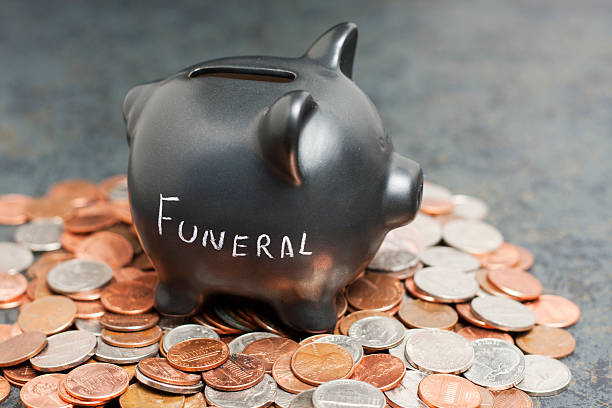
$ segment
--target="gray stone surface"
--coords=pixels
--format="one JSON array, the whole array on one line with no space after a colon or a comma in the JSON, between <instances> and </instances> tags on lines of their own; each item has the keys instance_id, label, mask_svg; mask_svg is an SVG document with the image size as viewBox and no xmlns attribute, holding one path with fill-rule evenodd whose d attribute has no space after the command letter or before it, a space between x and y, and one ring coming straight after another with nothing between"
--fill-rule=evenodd
<instances>
[{"instance_id":1,"label":"gray stone surface","mask_svg":"<svg viewBox=\"0 0 612 408\"><path fill-rule=\"evenodd\" d=\"M546 292L570 297L583 309L581 321L569 330L577 339L576 353L563 360L571 369L574 378L568 390L557 396L537 399L536 407L609 407L611 383L611 287L612 129L612 2L575 0L526 1L264 1L224 2L102 1L43 2L18 0L1 2L0 11L0 194L15 192L41 195L49 184L66 177L83 177L96 180L125 171L128 154L120 108L126 90L140 82L159 78L200 60L238 54L299 55L324 30L340 20L354 20L361 28L354 78L375 103L399 151L421 162L428 180L446 185L454 191L479 196L492 207L491 222L499 226L508 241L528 247L536 256L533 274L541 280ZM18 406L18 394L15 390L0 407ZM12 239L13 228L1 227L0 240ZM0 315L4 322L16 318L15 311Z\"/></svg>"}]
</instances>

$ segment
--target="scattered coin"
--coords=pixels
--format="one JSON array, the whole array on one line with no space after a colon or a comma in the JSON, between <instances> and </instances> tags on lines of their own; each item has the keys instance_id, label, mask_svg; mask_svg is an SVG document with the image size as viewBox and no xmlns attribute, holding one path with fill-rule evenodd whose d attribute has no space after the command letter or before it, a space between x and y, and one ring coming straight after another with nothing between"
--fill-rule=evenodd
<instances>
[{"instance_id":1,"label":"scattered coin","mask_svg":"<svg viewBox=\"0 0 612 408\"><path fill-rule=\"evenodd\" d=\"M120 408L141 408L145 407L150 408L183 408L185 401L185 396L183 395L169 394L161 392L143 385L137 382L129 386L127 390L119 399Z\"/></svg>"},{"instance_id":2,"label":"scattered coin","mask_svg":"<svg viewBox=\"0 0 612 408\"><path fill-rule=\"evenodd\" d=\"M100 288L108 283L113 278L113 271L108 265L102 262L79 259L72 259L54 266L48 273L47 278L47 283L52 290L58 293L67 294L88 291Z\"/></svg>"},{"instance_id":3,"label":"scattered coin","mask_svg":"<svg viewBox=\"0 0 612 408\"><path fill-rule=\"evenodd\" d=\"M294 394L298 394L304 391L314 388L314 386L306 383L297 378L291 369L291 358L293 354L292 352L281 355L275 362L272 369L272 375L277 384L281 389Z\"/></svg>"},{"instance_id":4,"label":"scattered coin","mask_svg":"<svg viewBox=\"0 0 612 408\"><path fill-rule=\"evenodd\" d=\"M543 355L555 358L562 358L571 354L574 350L576 346L576 341L569 331L560 328L541 326L536 326L531 330L521 335L516 338L516 343L518 347L526 353Z\"/></svg>"},{"instance_id":5,"label":"scattered coin","mask_svg":"<svg viewBox=\"0 0 612 408\"><path fill-rule=\"evenodd\" d=\"M474 352L469 342L463 337L453 332L444 330L428 329L412 334L407 341L405 352L407 360L424 372L437 373L460 373L465 371L470 368L474 359Z\"/></svg>"},{"instance_id":6,"label":"scattered coin","mask_svg":"<svg viewBox=\"0 0 612 408\"><path fill-rule=\"evenodd\" d=\"M531 311L522 304L514 300L495 296L483 296L474 298L471 302L471 307L474 314L491 326L500 330L507 331L525 331L531 329L535 323L535 317Z\"/></svg>"},{"instance_id":7,"label":"scattered coin","mask_svg":"<svg viewBox=\"0 0 612 408\"><path fill-rule=\"evenodd\" d=\"M122 394L128 388L129 382L129 378L127 373L117 365L106 363L93 363L91 364L85 364L75 368L67 374L65 381L65 387L67 392L74 397L85 400L109 400Z\"/></svg>"},{"instance_id":8,"label":"scattered coin","mask_svg":"<svg viewBox=\"0 0 612 408\"><path fill-rule=\"evenodd\" d=\"M400 343L405 335L405 327L397 320L391 317L377 316L370 316L358 320L350 326L348 335L357 341L367 350L382 350L390 348Z\"/></svg>"},{"instance_id":9,"label":"scattered coin","mask_svg":"<svg viewBox=\"0 0 612 408\"><path fill-rule=\"evenodd\" d=\"M18 365L7 367L3 369L3 373L7 380L11 381L13 383L19 383L21 387L27 382L41 374L33 368L29 362L25 362Z\"/></svg>"},{"instance_id":10,"label":"scattered coin","mask_svg":"<svg viewBox=\"0 0 612 408\"><path fill-rule=\"evenodd\" d=\"M361 278L349 285L346 291L346 296L349 304L359 310L368 310L385 311L391 309L400 302L404 292L400 281L395 278L381 274L377 274L367 273Z\"/></svg>"},{"instance_id":11,"label":"scattered coin","mask_svg":"<svg viewBox=\"0 0 612 408\"><path fill-rule=\"evenodd\" d=\"M183 341L173 346L168 350L167 357L169 364L180 370L191 372L196 371L204 371L212 369L221 365L229 358L229 349L226 344L219 340L206 338L198 338Z\"/></svg>"},{"instance_id":12,"label":"scattered coin","mask_svg":"<svg viewBox=\"0 0 612 408\"><path fill-rule=\"evenodd\" d=\"M66 390L65 385L65 381L66 377L64 377L58 385L58 397L65 402L81 407L99 407L100 405L104 405L105 401L103 400L85 400L77 398L69 394Z\"/></svg>"},{"instance_id":13,"label":"scattered coin","mask_svg":"<svg viewBox=\"0 0 612 408\"><path fill-rule=\"evenodd\" d=\"M465 272L480 269L480 261L474 256L451 247L439 246L432 246L424 249L419 255L420 258L423 263L429 266L438 266L459 269Z\"/></svg>"},{"instance_id":14,"label":"scattered coin","mask_svg":"<svg viewBox=\"0 0 612 408\"><path fill-rule=\"evenodd\" d=\"M386 391L395 388L402 380L406 372L406 366L402 360L392 355L386 354L371 354L364 357L359 365L356 366L350 378L356 380L363 381L373 385L382 391Z\"/></svg>"},{"instance_id":15,"label":"scattered coin","mask_svg":"<svg viewBox=\"0 0 612 408\"><path fill-rule=\"evenodd\" d=\"M31 331L10 338L0 343L0 367L7 367L19 364L36 355L46 346L47 342L46 337L42 332Z\"/></svg>"},{"instance_id":16,"label":"scattered coin","mask_svg":"<svg viewBox=\"0 0 612 408\"><path fill-rule=\"evenodd\" d=\"M476 340L471 343L474 351L474 360L472 366L463 374L466 378L476 384L487 388L491 390L502 390L510 388L519 383L523 378L525 370L525 361L523 353L515 346L503 340L490 338Z\"/></svg>"},{"instance_id":17,"label":"scattered coin","mask_svg":"<svg viewBox=\"0 0 612 408\"><path fill-rule=\"evenodd\" d=\"M263 361L256 357L243 354L231 354L226 362L215 368L202 373L202 377L207 385L217 390L226 391L240 391L252 387L263 380L265 372Z\"/></svg>"},{"instance_id":18,"label":"scattered coin","mask_svg":"<svg viewBox=\"0 0 612 408\"><path fill-rule=\"evenodd\" d=\"M74 324L77 329L89 332L96 336L100 336L101 330L102 328L98 319L81 319L77 318L74 320Z\"/></svg>"},{"instance_id":19,"label":"scattered coin","mask_svg":"<svg viewBox=\"0 0 612 408\"><path fill-rule=\"evenodd\" d=\"M319 385L329 381L348 377L354 365L351 355L345 348L336 344L324 343L311 343L298 348L293 354L291 360L291 369L297 378L306 383L313 385Z\"/></svg>"},{"instance_id":20,"label":"scattered coin","mask_svg":"<svg viewBox=\"0 0 612 408\"><path fill-rule=\"evenodd\" d=\"M274 400L274 406L281 408L288 408L293 400L297 397L293 394L285 391L283 389L277 388L276 392L276 396Z\"/></svg>"},{"instance_id":21,"label":"scattered coin","mask_svg":"<svg viewBox=\"0 0 612 408\"><path fill-rule=\"evenodd\" d=\"M483 268L490 269L494 269L500 267L506 267L510 268L518 265L520 257L520 253L518 247L508 243L504 242L500 247L493 251L483 254L479 254L476 256L479 260Z\"/></svg>"},{"instance_id":22,"label":"scattered coin","mask_svg":"<svg viewBox=\"0 0 612 408\"><path fill-rule=\"evenodd\" d=\"M533 402L529 396L522 391L515 388L511 388L506 390L500 391L492 391L494 398L494 408L504 408L508 407L517 408L533 408Z\"/></svg>"},{"instance_id":23,"label":"scattered coin","mask_svg":"<svg viewBox=\"0 0 612 408\"><path fill-rule=\"evenodd\" d=\"M294 398L288 408L314 408L313 401L313 396L315 389L312 389L301 392Z\"/></svg>"},{"instance_id":24,"label":"scattered coin","mask_svg":"<svg viewBox=\"0 0 612 408\"><path fill-rule=\"evenodd\" d=\"M89 180L81 179L75 179L71 180L64 180L54 184L47 190L47 196L67 202L74 208L83 207L98 200L100 197L100 191L96 185Z\"/></svg>"},{"instance_id":25,"label":"scattered coin","mask_svg":"<svg viewBox=\"0 0 612 408\"><path fill-rule=\"evenodd\" d=\"M101 361L117 364L131 364L136 363L145 358L153 357L157 354L159 347L157 343L148 346L137 348L129 348L117 347L109 345L103 341L98 336L97 346L95 354L95 359Z\"/></svg>"},{"instance_id":26,"label":"scattered coin","mask_svg":"<svg viewBox=\"0 0 612 408\"><path fill-rule=\"evenodd\" d=\"M200 382L201 378L199 375L188 373L178 370L171 366L165 358L148 358L141 360L138 364L138 370L144 375L152 379L168 384L180 386L185 386L194 385Z\"/></svg>"},{"instance_id":27,"label":"scattered coin","mask_svg":"<svg viewBox=\"0 0 612 408\"><path fill-rule=\"evenodd\" d=\"M29 219L33 220L41 218L66 217L73 209L69 202L53 197L42 197L40 198L33 199L26 209L26 214Z\"/></svg>"},{"instance_id":28,"label":"scattered coin","mask_svg":"<svg viewBox=\"0 0 612 408\"><path fill-rule=\"evenodd\" d=\"M422 213L418 213L415 218L410 225L419 232L419 237L421 238L423 247L433 246L439 243L442 238L442 229L440 223L434 218L428 215Z\"/></svg>"},{"instance_id":29,"label":"scattered coin","mask_svg":"<svg viewBox=\"0 0 612 408\"><path fill-rule=\"evenodd\" d=\"M555 327L565 327L573 325L579 320L581 312L578 306L570 300L560 296L544 294L539 297L536 301L524 304L534 313L536 320L536 324L544 326Z\"/></svg>"},{"instance_id":30,"label":"scattered coin","mask_svg":"<svg viewBox=\"0 0 612 408\"><path fill-rule=\"evenodd\" d=\"M455 326L458 320L457 312L451 306L426 302L416 299L412 299L407 301L403 302L398 312L398 317L403 323L409 327L418 328L426 328L449 329Z\"/></svg>"},{"instance_id":31,"label":"scattered coin","mask_svg":"<svg viewBox=\"0 0 612 408\"><path fill-rule=\"evenodd\" d=\"M234 354L242 353L245 347L254 341L259 340L264 338L275 337L280 337L276 334L267 332L253 332L244 334L233 339L228 345L231 353Z\"/></svg>"},{"instance_id":32,"label":"scattered coin","mask_svg":"<svg viewBox=\"0 0 612 408\"><path fill-rule=\"evenodd\" d=\"M78 245L75 251L76 258L100 261L105 263L113 269L117 269L128 264L132 260L133 254L132 246L129 241L120 235L112 232L103 231L94 233Z\"/></svg>"},{"instance_id":33,"label":"scattered coin","mask_svg":"<svg viewBox=\"0 0 612 408\"><path fill-rule=\"evenodd\" d=\"M258 357L264 362L264 367L267 373L271 373L272 368L275 362L281 355L296 351L298 348L298 344L294 341L290 339L282 337L269 337L267 338L263 338L252 342L245 347L242 353Z\"/></svg>"},{"instance_id":34,"label":"scattered coin","mask_svg":"<svg viewBox=\"0 0 612 408\"><path fill-rule=\"evenodd\" d=\"M558 394L567 388L571 381L571 373L568 367L561 362L553 358L534 354L525 356L525 372L524 379L516 385L516 388L533 396L550 396Z\"/></svg>"},{"instance_id":35,"label":"scattered coin","mask_svg":"<svg viewBox=\"0 0 612 408\"><path fill-rule=\"evenodd\" d=\"M338 323L338 328L340 333L347 336L350 326L356 321L366 317L375 316L379 316L388 317L391 315L387 312L380 312L374 311L365 310L361 311L357 311L349 314L341 319Z\"/></svg>"},{"instance_id":36,"label":"scattered coin","mask_svg":"<svg viewBox=\"0 0 612 408\"><path fill-rule=\"evenodd\" d=\"M488 271L487 279L499 290L521 301L538 299L542 292L542 286L538 280L533 275L518 268L499 268Z\"/></svg>"},{"instance_id":37,"label":"scattered coin","mask_svg":"<svg viewBox=\"0 0 612 408\"><path fill-rule=\"evenodd\" d=\"M76 310L76 306L73 301L63 296L48 296L36 300L24 306L18 318L18 322L21 328L24 332L31 331L39 331L49 335L57 333L66 329L71 326L75 318Z\"/></svg>"},{"instance_id":38,"label":"scattered coin","mask_svg":"<svg viewBox=\"0 0 612 408\"><path fill-rule=\"evenodd\" d=\"M263 380L254 386L250 388L240 391L223 391L217 390L209 386L205 386L205 395L208 402L220 407L239 407L249 408L264 407L269 405L275 400L277 388L273 378L266 373Z\"/></svg>"},{"instance_id":39,"label":"scattered coin","mask_svg":"<svg viewBox=\"0 0 612 408\"><path fill-rule=\"evenodd\" d=\"M475 277L482 291L486 294L494 295L495 296L513 298L513 297L503 292L490 283L488 276L489 270L484 268L477 271L476 270Z\"/></svg>"},{"instance_id":40,"label":"scattered coin","mask_svg":"<svg viewBox=\"0 0 612 408\"><path fill-rule=\"evenodd\" d=\"M205 398L202 392L198 392L198 393L190 395L186 395L184 404L182 408L200 408L208 406L206 402Z\"/></svg>"},{"instance_id":41,"label":"scattered coin","mask_svg":"<svg viewBox=\"0 0 612 408\"><path fill-rule=\"evenodd\" d=\"M132 332L123 332L113 331L105 328L101 330L101 339L108 344L118 347L134 348L147 346L159 342L163 331L157 326L153 326L153 327L145 330Z\"/></svg>"},{"instance_id":42,"label":"scattered coin","mask_svg":"<svg viewBox=\"0 0 612 408\"><path fill-rule=\"evenodd\" d=\"M350 408L354 407L373 408L381 408L385 407L386 401L384 394L377 388L370 384L360 381L348 379L340 379L327 382L321 385L314 390L312 397L312 402L316 408Z\"/></svg>"},{"instance_id":43,"label":"scattered coin","mask_svg":"<svg viewBox=\"0 0 612 408\"><path fill-rule=\"evenodd\" d=\"M344 348L351 354L353 361L355 365L359 364L364 354L363 348L361 344L352 338L348 336L340 335L327 335L313 340L314 343L327 343L336 344ZM301 346L305 344L300 343Z\"/></svg>"},{"instance_id":44,"label":"scattered coin","mask_svg":"<svg viewBox=\"0 0 612 408\"><path fill-rule=\"evenodd\" d=\"M475 408L479 407L482 401L480 394L476 386L464 378L448 374L435 374L426 377L418 384L418 395L429 407L450 408L454 407L471 408Z\"/></svg>"},{"instance_id":45,"label":"scattered coin","mask_svg":"<svg viewBox=\"0 0 612 408\"><path fill-rule=\"evenodd\" d=\"M106 312L101 318L100 322L101 326L110 330L125 332L146 330L154 326L159 320L159 315L155 312L151 312L135 315L128 315Z\"/></svg>"},{"instance_id":46,"label":"scattered coin","mask_svg":"<svg viewBox=\"0 0 612 408\"><path fill-rule=\"evenodd\" d=\"M392 408L423 408L423 404L418 396L418 385L422 379L428 375L419 371L408 371L405 375L400 384L396 387L384 392L385 395Z\"/></svg>"},{"instance_id":47,"label":"scattered coin","mask_svg":"<svg viewBox=\"0 0 612 408\"><path fill-rule=\"evenodd\" d=\"M447 188L428 182L423 182L423 194L421 204L420 211L430 215L445 214L450 213L453 209L454 205L451 192Z\"/></svg>"},{"instance_id":48,"label":"scattered coin","mask_svg":"<svg viewBox=\"0 0 612 408\"><path fill-rule=\"evenodd\" d=\"M154 288L146 286L133 282L118 282L109 284L103 291L100 299L105 308L112 312L120 314L141 314L150 310L154 304Z\"/></svg>"},{"instance_id":49,"label":"scattered coin","mask_svg":"<svg viewBox=\"0 0 612 408\"><path fill-rule=\"evenodd\" d=\"M503 340L511 344L515 344L512 336L507 333L499 331L470 326L466 326L457 331L457 335L458 334L466 338L470 342L474 340L485 338L495 338Z\"/></svg>"},{"instance_id":50,"label":"scattered coin","mask_svg":"<svg viewBox=\"0 0 612 408\"><path fill-rule=\"evenodd\" d=\"M63 223L61 219L55 218L49 219L39 219L18 227L15 233L15 241L19 244L33 251L53 251L61 248L60 237L63 230Z\"/></svg>"},{"instance_id":51,"label":"scattered coin","mask_svg":"<svg viewBox=\"0 0 612 408\"><path fill-rule=\"evenodd\" d=\"M27 382L22 388L20 392L20 399L26 406L31 407L58 408L72 408L72 404L67 403L60 399L58 392L58 386L60 382L66 375L62 374L48 374L39 376Z\"/></svg>"},{"instance_id":52,"label":"scattered coin","mask_svg":"<svg viewBox=\"0 0 612 408\"><path fill-rule=\"evenodd\" d=\"M396 273L411 267L418 263L418 258L417 254L402 249L390 248L382 248L377 251L374 257L368 265L368 270L371 270L379 272L383 272Z\"/></svg>"},{"instance_id":53,"label":"scattered coin","mask_svg":"<svg viewBox=\"0 0 612 408\"><path fill-rule=\"evenodd\" d=\"M437 300L442 302L455 303L464 302L474 297L478 290L478 284L475 279L466 274L462 270L439 266L437 267L427 267L415 273L413 280L418 289L432 296Z\"/></svg>"},{"instance_id":54,"label":"scattered coin","mask_svg":"<svg viewBox=\"0 0 612 408\"><path fill-rule=\"evenodd\" d=\"M528 250L524 248L519 246L515 246L519 252L519 260L517 266L518 267L524 270L527 270L531 268L534 262L534 260L533 256Z\"/></svg>"},{"instance_id":55,"label":"scattered coin","mask_svg":"<svg viewBox=\"0 0 612 408\"><path fill-rule=\"evenodd\" d=\"M174 345L182 341L195 338L208 338L220 340L219 335L211 329L201 325L193 324L188 324L179 326L169 331L165 336L162 343L163 350L167 351ZM230 351L231 353L231 346Z\"/></svg>"},{"instance_id":56,"label":"scattered coin","mask_svg":"<svg viewBox=\"0 0 612 408\"><path fill-rule=\"evenodd\" d=\"M29 267L33 262L34 257L30 250L18 244L7 242L0 242L0 271L14 274L22 271Z\"/></svg>"},{"instance_id":57,"label":"scattered coin","mask_svg":"<svg viewBox=\"0 0 612 408\"><path fill-rule=\"evenodd\" d=\"M32 198L28 196L19 194L9 194L0 196L0 225L20 225L28 221L27 210L28 206L32 203Z\"/></svg>"},{"instance_id":58,"label":"scattered coin","mask_svg":"<svg viewBox=\"0 0 612 408\"><path fill-rule=\"evenodd\" d=\"M406 333L404 338L401 343L393 347L388 349L389 353L390 354L402 360L408 370L418 370L418 368L412 365L412 363L407 360L405 351L406 349L406 343L410 337L412 335L420 331L423 331L427 329L406 329Z\"/></svg>"},{"instance_id":59,"label":"scattered coin","mask_svg":"<svg viewBox=\"0 0 612 408\"><path fill-rule=\"evenodd\" d=\"M501 246L504 242L502 234L494 227L489 224L476 220L454 220L445 224L442 231L443 238L446 243L460 250L473 254L478 254L487 253L495 250Z\"/></svg>"},{"instance_id":60,"label":"scattered coin","mask_svg":"<svg viewBox=\"0 0 612 408\"><path fill-rule=\"evenodd\" d=\"M0 302L4 302L11 301L17 298L26 292L27 287L28 283L26 278L21 274L13 274L6 272L0 272Z\"/></svg>"},{"instance_id":61,"label":"scattered coin","mask_svg":"<svg viewBox=\"0 0 612 408\"><path fill-rule=\"evenodd\" d=\"M38 354L30 359L31 366L39 371L46 372L53 372L62 371L79 365L91 358L93 355L97 345L96 337L92 334L81 330L71 330L53 335L47 338L47 346Z\"/></svg>"},{"instance_id":62,"label":"scattered coin","mask_svg":"<svg viewBox=\"0 0 612 408\"><path fill-rule=\"evenodd\" d=\"M72 212L65 220L65 228L69 233L78 234L82 234L91 233L113 225L119 221L115 215L112 207L106 203L102 203L82 208Z\"/></svg>"},{"instance_id":63,"label":"scattered coin","mask_svg":"<svg viewBox=\"0 0 612 408\"><path fill-rule=\"evenodd\" d=\"M454 195L450 198L454 206L453 207L452 214L458 217L468 219L482 220L488 215L489 211L487 204L478 198L467 195Z\"/></svg>"},{"instance_id":64,"label":"scattered coin","mask_svg":"<svg viewBox=\"0 0 612 408\"><path fill-rule=\"evenodd\" d=\"M142 374L140 370L136 366L135 375L136 379L140 382L152 388L162 391L174 394L193 394L201 391L204 385L202 381L199 380L196 384L190 385L174 385L159 381L148 377Z\"/></svg>"},{"instance_id":65,"label":"scattered coin","mask_svg":"<svg viewBox=\"0 0 612 408\"><path fill-rule=\"evenodd\" d=\"M105 310L103 306L100 302L96 300L90 301L78 301L74 300L75 305L77 310L75 315L76 319L98 319L105 314Z\"/></svg>"}]
</instances>

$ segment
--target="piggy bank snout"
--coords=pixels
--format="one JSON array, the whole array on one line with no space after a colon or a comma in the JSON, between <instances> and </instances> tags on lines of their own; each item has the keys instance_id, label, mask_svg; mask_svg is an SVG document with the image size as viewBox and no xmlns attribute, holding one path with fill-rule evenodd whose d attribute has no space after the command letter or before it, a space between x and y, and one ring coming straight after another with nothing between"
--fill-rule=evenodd
<instances>
[{"instance_id":1,"label":"piggy bank snout","mask_svg":"<svg viewBox=\"0 0 612 408\"><path fill-rule=\"evenodd\" d=\"M386 224L389 229L395 228L405 224L413 220L417 213L421 203L423 184L423 177L422 170L419 164L397 153L393 153L390 168L384 201L384 212L386 219Z\"/></svg>"}]
</instances>

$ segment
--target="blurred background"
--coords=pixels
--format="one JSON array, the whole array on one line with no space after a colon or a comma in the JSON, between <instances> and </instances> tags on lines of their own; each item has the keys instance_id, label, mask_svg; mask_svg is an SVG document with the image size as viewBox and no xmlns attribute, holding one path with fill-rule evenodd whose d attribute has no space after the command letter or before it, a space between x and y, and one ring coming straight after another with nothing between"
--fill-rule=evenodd
<instances>
[{"instance_id":1,"label":"blurred background","mask_svg":"<svg viewBox=\"0 0 612 408\"><path fill-rule=\"evenodd\" d=\"M42 195L51 183L67 178L86 178L96 181L126 171L128 155L121 105L126 91L136 84L164 77L196 62L230 55L256 54L299 56L326 29L341 21L354 21L360 29L353 79L375 103L398 151L422 164L426 180L484 199L491 208L490 222L499 227L507 241L524 246L534 253L536 261L533 271L547 291L571 298L583 309L580 323L569 329L578 341L576 352L566 360L575 376L570 388L559 396L538 399L538 407L609 406L610 367L611 304L612 162L612 1L545 1L259 1L223 2L201 1L3 1L0 5L0 194L15 193ZM0 240L12 240L12 229L0 229Z\"/></svg>"}]
</instances>

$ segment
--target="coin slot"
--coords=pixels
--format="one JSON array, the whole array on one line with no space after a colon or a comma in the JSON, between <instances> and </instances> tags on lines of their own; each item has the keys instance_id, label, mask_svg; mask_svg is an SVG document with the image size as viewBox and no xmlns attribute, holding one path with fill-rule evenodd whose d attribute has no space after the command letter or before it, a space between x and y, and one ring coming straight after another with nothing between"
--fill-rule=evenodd
<instances>
[{"instance_id":1,"label":"coin slot","mask_svg":"<svg viewBox=\"0 0 612 408\"><path fill-rule=\"evenodd\" d=\"M218 77L232 79L281 83L292 82L297 76L292 72L278 69L256 68L226 67L207 67L205 68L197 68L191 71L188 76L189 78L200 77Z\"/></svg>"}]
</instances>

